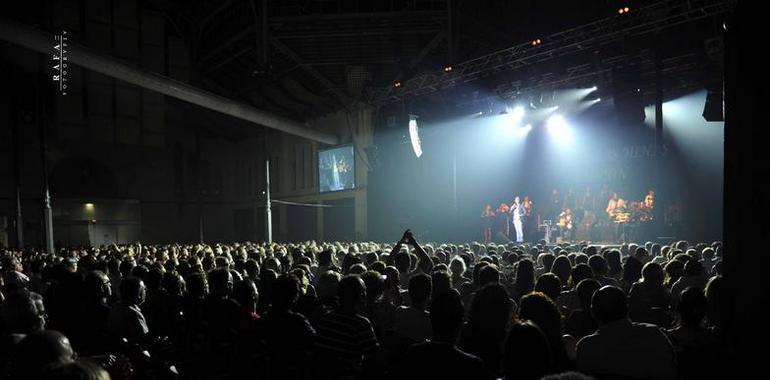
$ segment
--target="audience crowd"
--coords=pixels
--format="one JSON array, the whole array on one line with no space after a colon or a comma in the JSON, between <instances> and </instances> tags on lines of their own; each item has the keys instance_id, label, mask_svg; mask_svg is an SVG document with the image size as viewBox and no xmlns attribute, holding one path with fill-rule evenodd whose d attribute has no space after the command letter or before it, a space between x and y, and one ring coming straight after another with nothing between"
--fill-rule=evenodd
<instances>
[{"instance_id":1,"label":"audience crowd","mask_svg":"<svg viewBox=\"0 0 770 380\"><path fill-rule=\"evenodd\" d=\"M694 379L716 377L715 369L731 355L727 344L729 300L721 274L721 261L725 253L720 242L695 244L682 240L663 246L651 243L604 247L582 243L549 247L542 244L419 244L408 230L396 244L361 243L262 243L142 245L138 244L90 248L61 248L54 254L33 250L0 249L0 375L12 379L126 379L130 378L237 379Z\"/></svg>"}]
</instances>

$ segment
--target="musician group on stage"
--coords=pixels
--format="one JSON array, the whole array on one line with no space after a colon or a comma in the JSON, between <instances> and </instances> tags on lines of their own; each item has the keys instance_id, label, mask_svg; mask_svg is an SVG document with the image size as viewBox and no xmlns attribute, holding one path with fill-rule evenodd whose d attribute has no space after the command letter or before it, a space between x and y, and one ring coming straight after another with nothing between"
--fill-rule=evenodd
<instances>
[{"instance_id":1,"label":"musician group on stage","mask_svg":"<svg viewBox=\"0 0 770 380\"><path fill-rule=\"evenodd\" d=\"M601 240L600 231L603 227L612 227L614 242L624 243L638 238L640 233L644 234L652 222L655 197L655 190L650 190L642 201L629 202L621 197L615 192L610 193L605 185L599 196L594 198L589 187L578 201L575 197L571 188L562 199L557 188L552 191L550 203L542 213L537 214L533 213L533 203L527 195L522 199L516 194L511 204L502 203L494 210L490 204L486 204L481 216L484 223L484 242L488 243L494 240L504 240L520 243L545 239L548 244L552 243L554 233L564 241L575 241L577 226L583 226L588 240L596 241ZM606 208L599 210L598 205L607 199Z\"/></svg>"}]
</instances>

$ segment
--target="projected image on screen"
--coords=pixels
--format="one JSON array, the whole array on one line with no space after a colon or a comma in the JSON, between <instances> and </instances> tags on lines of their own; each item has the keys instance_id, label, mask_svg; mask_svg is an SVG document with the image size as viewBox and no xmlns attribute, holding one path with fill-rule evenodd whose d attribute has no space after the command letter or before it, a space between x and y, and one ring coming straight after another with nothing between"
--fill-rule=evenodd
<instances>
[{"instance_id":1,"label":"projected image on screen","mask_svg":"<svg viewBox=\"0 0 770 380\"><path fill-rule=\"evenodd\" d=\"M354 172L354 154L352 146L348 146L321 151L319 151L319 170L320 192L326 192L352 189L355 187Z\"/></svg>"}]
</instances>

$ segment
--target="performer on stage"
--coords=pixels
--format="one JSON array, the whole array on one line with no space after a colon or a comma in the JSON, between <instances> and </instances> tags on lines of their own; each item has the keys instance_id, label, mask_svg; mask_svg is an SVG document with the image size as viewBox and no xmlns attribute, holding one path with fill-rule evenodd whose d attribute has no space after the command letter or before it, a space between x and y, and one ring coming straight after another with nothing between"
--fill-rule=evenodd
<instances>
[{"instance_id":1,"label":"performer on stage","mask_svg":"<svg viewBox=\"0 0 770 380\"><path fill-rule=\"evenodd\" d=\"M529 196L525 195L523 201L522 199L522 204L525 210L523 225L524 236L531 240L533 235L535 235L533 231L537 230L535 217L533 213L533 204Z\"/></svg>"},{"instance_id":2,"label":"performer on stage","mask_svg":"<svg viewBox=\"0 0 770 380\"><path fill-rule=\"evenodd\" d=\"M653 209L654 205L655 191L650 189L648 193L645 197L644 202L644 207L649 210L651 211Z\"/></svg>"},{"instance_id":3,"label":"performer on stage","mask_svg":"<svg viewBox=\"0 0 770 380\"><path fill-rule=\"evenodd\" d=\"M627 224L630 220L630 214L627 209L626 201L618 196L617 193L613 193L613 195L609 202L607 209L607 212L609 216L616 225L615 232L615 242L625 242L626 238L626 230Z\"/></svg>"},{"instance_id":4,"label":"performer on stage","mask_svg":"<svg viewBox=\"0 0 770 380\"><path fill-rule=\"evenodd\" d=\"M516 196L510 210L516 235L516 243L524 243L524 234L522 220L526 212L524 205L520 201L519 196Z\"/></svg>"},{"instance_id":5,"label":"performer on stage","mask_svg":"<svg viewBox=\"0 0 770 380\"><path fill-rule=\"evenodd\" d=\"M492 241L492 225L494 220L495 214L490 204L487 204L482 212L481 217L483 221L483 225L484 243L487 244Z\"/></svg>"},{"instance_id":6,"label":"performer on stage","mask_svg":"<svg viewBox=\"0 0 770 380\"><path fill-rule=\"evenodd\" d=\"M498 234L503 234L507 242L509 239L510 233L509 229L510 221L509 213L510 209L506 203L501 203L495 211L497 215L498 223Z\"/></svg>"},{"instance_id":7,"label":"performer on stage","mask_svg":"<svg viewBox=\"0 0 770 380\"><path fill-rule=\"evenodd\" d=\"M627 211L630 215L630 219L625 225L625 241L637 241L638 239L642 221L645 217L646 212L644 209L644 202L630 202L628 205L628 211Z\"/></svg>"},{"instance_id":8,"label":"performer on stage","mask_svg":"<svg viewBox=\"0 0 770 380\"><path fill-rule=\"evenodd\" d=\"M639 203L638 218L638 230L636 233L635 238L640 239L651 239L654 235L654 227L652 222L654 218L654 202L655 194L654 190L649 190L643 201Z\"/></svg>"},{"instance_id":9,"label":"performer on stage","mask_svg":"<svg viewBox=\"0 0 770 380\"><path fill-rule=\"evenodd\" d=\"M618 204L618 195L616 192L612 192L606 208L606 212L610 218L613 218L615 214Z\"/></svg>"},{"instance_id":10,"label":"performer on stage","mask_svg":"<svg viewBox=\"0 0 770 380\"><path fill-rule=\"evenodd\" d=\"M570 208L567 208L559 214L559 224L561 231L562 238L563 238L569 241L573 240L573 217L572 212Z\"/></svg>"}]
</instances>

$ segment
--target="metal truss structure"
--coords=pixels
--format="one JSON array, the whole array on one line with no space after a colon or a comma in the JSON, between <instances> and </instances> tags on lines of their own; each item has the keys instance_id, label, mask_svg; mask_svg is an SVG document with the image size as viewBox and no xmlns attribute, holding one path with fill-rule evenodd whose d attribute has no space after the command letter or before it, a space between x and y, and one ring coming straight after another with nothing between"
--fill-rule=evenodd
<instances>
[{"instance_id":1,"label":"metal truss structure","mask_svg":"<svg viewBox=\"0 0 770 380\"><path fill-rule=\"evenodd\" d=\"M374 106L380 106L407 98L425 95L495 74L514 70L591 49L626 38L652 33L683 24L729 12L734 7L736 0L666 0L633 10L629 13L607 18L541 38L539 44L534 44L530 41L464 62L452 65L452 71L431 72L403 81L398 88L392 85L373 89L367 94L367 103ZM568 70L566 76L555 78L537 86L565 84L588 75L597 75L597 69L587 64ZM521 88L510 87L515 91L524 92ZM612 69L598 69L599 72ZM528 87L527 91L537 89ZM611 58L606 64L613 63ZM510 91L502 93L510 95Z\"/></svg>"},{"instance_id":2,"label":"metal truss structure","mask_svg":"<svg viewBox=\"0 0 770 380\"><path fill-rule=\"evenodd\" d=\"M495 96L504 99L512 99L541 93L563 87L574 87L596 85L606 85L604 78L611 74L612 68L630 59L629 55L619 55L602 60L601 65L585 64L567 68L566 73L560 76L555 74L547 75L540 81L527 84L520 80L499 84L495 89ZM664 83L664 88L669 89L689 87L695 84L686 74L695 70L699 66L695 52L672 57L662 59L662 73L665 78L679 78L675 80L669 80ZM650 49L645 49L633 57L639 60L637 64L639 77L644 79L645 91L654 92L655 84L655 61L654 52Z\"/></svg>"}]
</instances>

